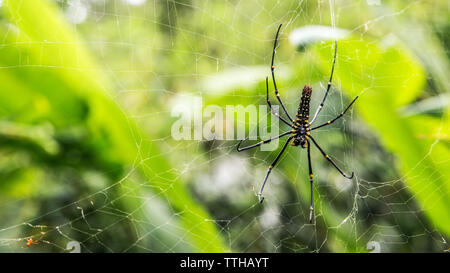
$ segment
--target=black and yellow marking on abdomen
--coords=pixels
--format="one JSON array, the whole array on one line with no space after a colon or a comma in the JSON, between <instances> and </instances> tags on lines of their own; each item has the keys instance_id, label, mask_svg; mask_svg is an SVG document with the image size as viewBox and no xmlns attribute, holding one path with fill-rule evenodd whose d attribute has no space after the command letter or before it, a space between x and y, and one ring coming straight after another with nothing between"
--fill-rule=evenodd
<instances>
[{"instance_id":1,"label":"black and yellow marking on abdomen","mask_svg":"<svg viewBox=\"0 0 450 273\"><path fill-rule=\"evenodd\" d=\"M305 85L302 94L295 121L294 126L300 127L298 126L306 127L308 124L309 115L310 109L310 105L312 89L309 85Z\"/></svg>"}]
</instances>

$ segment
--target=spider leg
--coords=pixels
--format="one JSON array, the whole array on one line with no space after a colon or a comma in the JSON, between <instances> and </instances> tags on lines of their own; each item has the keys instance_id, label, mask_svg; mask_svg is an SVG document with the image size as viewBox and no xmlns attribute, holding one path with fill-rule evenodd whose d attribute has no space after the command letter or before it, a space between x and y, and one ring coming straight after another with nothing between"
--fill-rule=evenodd
<instances>
[{"instance_id":1,"label":"spider leg","mask_svg":"<svg viewBox=\"0 0 450 273\"><path fill-rule=\"evenodd\" d=\"M272 56L271 67L271 72L276 96L282 108L291 122L293 123L294 122L292 118L289 114L284 105L280 97L276 84L274 72L274 60L276 49L279 32L281 28L282 24L279 25L274 42L273 52Z\"/></svg>"},{"instance_id":2,"label":"spider leg","mask_svg":"<svg viewBox=\"0 0 450 273\"><path fill-rule=\"evenodd\" d=\"M262 185L258 193L258 198L260 203L262 203L264 201L264 197L262 197L262 193L267 180L272 170L276 164L283 153L286 149L290 141L293 137L291 137L293 136L289 137L278 155L277 155L275 159L269 167L268 169Z\"/></svg>"},{"instance_id":3,"label":"spider leg","mask_svg":"<svg viewBox=\"0 0 450 273\"><path fill-rule=\"evenodd\" d=\"M333 123L344 115L356 100L358 97L357 95L354 100L350 103L344 111L335 118L334 119L322 124L317 126L310 129L310 131L323 127L329 125Z\"/></svg>"},{"instance_id":4,"label":"spider leg","mask_svg":"<svg viewBox=\"0 0 450 273\"><path fill-rule=\"evenodd\" d=\"M309 171L310 189L310 209L309 222L311 223L313 222L314 206L314 202L313 183L313 174L311 161L310 150L310 143L308 139L307 142L307 151L308 163Z\"/></svg>"},{"instance_id":5,"label":"spider leg","mask_svg":"<svg viewBox=\"0 0 450 273\"><path fill-rule=\"evenodd\" d=\"M322 100L315 113L313 118L309 124L310 125L314 122L317 117L319 113L323 107L328 94L331 87L333 74L334 72L335 64L336 60L337 48L337 42L335 39L335 49L332 67L330 76L325 94Z\"/></svg>"},{"instance_id":6,"label":"spider leg","mask_svg":"<svg viewBox=\"0 0 450 273\"><path fill-rule=\"evenodd\" d=\"M259 145L265 144L282 137L289 134L293 133L293 131L292 130L283 133L279 135L266 140L261 141L257 143L246 147L240 148L241 143L245 140L241 140L238 145L237 147L237 151L239 152L250 149L256 147L261 146Z\"/></svg>"},{"instance_id":7,"label":"spider leg","mask_svg":"<svg viewBox=\"0 0 450 273\"><path fill-rule=\"evenodd\" d=\"M289 126L292 127L292 124L287 121L276 112L272 109L272 106L269 97L269 92L268 81L268 77L266 77L266 87L267 95L266 100L269 107L273 115L274 115L280 119L283 122Z\"/></svg>"},{"instance_id":8,"label":"spider leg","mask_svg":"<svg viewBox=\"0 0 450 273\"><path fill-rule=\"evenodd\" d=\"M308 135L308 136L319 150L328 161L341 173L344 177L348 179L352 179L354 175L354 172L352 172L352 174L350 176L344 173L336 164L329 156L329 155L325 153L323 149L322 149L311 135Z\"/></svg>"}]
</instances>

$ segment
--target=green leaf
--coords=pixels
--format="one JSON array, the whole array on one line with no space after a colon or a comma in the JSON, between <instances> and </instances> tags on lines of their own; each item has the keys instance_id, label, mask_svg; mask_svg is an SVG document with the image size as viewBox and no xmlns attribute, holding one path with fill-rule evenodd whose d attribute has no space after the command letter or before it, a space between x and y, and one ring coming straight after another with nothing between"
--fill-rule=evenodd
<instances>
[{"instance_id":1,"label":"green leaf","mask_svg":"<svg viewBox=\"0 0 450 273\"><path fill-rule=\"evenodd\" d=\"M401 115L400 107L414 101L420 94L425 83L425 72L418 60L403 46L392 41L379 44L354 38L338 41L338 53L337 68L335 74L335 86L340 86L350 97L361 96L355 104L357 112L379 135L384 146L398 157L398 167L404 175L401 179L404 180L412 194L420 202L420 206L433 224L443 232L450 234L450 219L447 214L450 209L450 167L447 160L441 160L448 156L448 147L438 138L430 139L418 138L418 128L432 128L437 124L429 121L420 122L416 119L406 118ZM333 58L330 46L316 45L312 50L321 61L323 71L327 71L329 62ZM440 123L439 128L448 128L450 124L447 118Z\"/></svg>"},{"instance_id":2,"label":"green leaf","mask_svg":"<svg viewBox=\"0 0 450 273\"><path fill-rule=\"evenodd\" d=\"M142 131L110 97L112 90L108 80L87 50L82 45L82 41L65 22L55 5L45 0L23 1L9 0L2 4L9 21L14 25L14 31L6 31L5 44L1 49L2 67L11 67L0 71L0 77L2 84L0 95L3 110L0 114L4 117L15 117L18 122L33 123L37 120L48 120L60 131L75 126L85 126L88 132L87 148L95 151L96 160L110 166L120 165L123 170L122 177L133 165L148 179L155 190L166 198L172 208L179 213L179 218L185 232L184 238L196 251L221 252L227 249L214 223L203 207L196 203L182 183L181 177L174 171L167 154L154 145ZM131 199L124 198L124 206L132 205ZM35 108L40 110L37 115L28 115ZM148 222L152 221L150 215L144 215ZM142 190L135 181L137 190ZM7 93L15 95L10 97Z\"/></svg>"}]
</instances>

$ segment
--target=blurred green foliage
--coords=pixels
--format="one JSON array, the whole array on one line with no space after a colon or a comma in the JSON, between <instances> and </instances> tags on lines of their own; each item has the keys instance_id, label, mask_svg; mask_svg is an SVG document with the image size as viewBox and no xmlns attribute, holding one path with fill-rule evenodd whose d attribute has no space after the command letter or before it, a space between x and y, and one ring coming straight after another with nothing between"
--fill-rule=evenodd
<instances>
[{"instance_id":1,"label":"blurred green foliage","mask_svg":"<svg viewBox=\"0 0 450 273\"><path fill-rule=\"evenodd\" d=\"M5 118L13 117L17 125L4 126L6 141L17 142L32 142L47 152L36 136L26 138L19 135L21 123L38 124L49 121L62 136L45 135L48 142L54 142L54 137L61 143L58 152L54 149L44 157L38 156L32 164L49 167L58 162L64 162L78 170L95 166L108 172L112 179L119 180L127 166L140 169L142 174L151 177L151 184L154 190L163 192L175 211L182 212L181 219L182 224L189 233L187 239L195 251L224 251L225 249L215 227L210 222L206 222L207 213L194 202L171 169L166 156L156 147L144 140L141 132L132 121L128 119L107 93L111 91L108 82L79 41L75 34L65 23L54 6L46 1L33 1L25 2L9 1L4 4L8 18L19 29L6 32L6 38L14 47L3 46L3 55L10 57L2 64L6 66L18 66L15 70L2 70L3 89L14 93L14 97L3 91L5 98L2 102ZM18 166L12 172L18 172L21 188L18 192L37 193L34 183L26 183L20 169L28 166ZM125 184L131 184L119 190L121 194L131 194L143 190L131 180ZM132 198L123 198L119 207L128 212L130 204L138 202ZM8 189L13 182L7 180L2 183ZM145 211L136 213L144 217L151 217ZM70 151L75 147L80 154L74 156ZM20 62L26 56L28 66ZM36 179L33 174L27 177L32 181ZM34 109L38 115L29 115ZM66 131L69 130L76 130L75 134ZM157 175L153 174L156 168Z\"/></svg>"},{"instance_id":2,"label":"blurred green foliage","mask_svg":"<svg viewBox=\"0 0 450 273\"><path fill-rule=\"evenodd\" d=\"M144 8L130 7L122 0L102 4L89 0L89 20L75 27L62 16L72 1L9 1L2 2L0 62L0 200L0 251L64 251L68 240L82 241L83 251L205 251L210 252L233 251L366 251L366 243L374 238L383 241L390 251L441 251L449 248L445 239L450 235L449 106L445 103L432 113L421 112L417 104L450 91L446 77L449 71L448 53L449 17L446 1L415 1L408 5L389 0L381 6L369 6L366 2L336 1L337 12L332 14L328 5L293 1L264 1L256 6L252 1L191 1L146 3ZM340 189L341 177L317 154L312 155L318 182L315 188L317 213L315 226L306 224L309 195L304 152L292 148L277 169L281 183L271 180L266 204L259 206L249 188L238 188L233 196L231 184L220 196L202 192L200 180L206 175L208 183L217 183L215 172L227 157L236 158L234 143L225 141L179 142L170 138L171 106L186 94L203 96L204 104L229 105L265 104L265 77L268 72L273 35L278 24L289 22L283 31L277 55L277 77L282 96L292 114L297 108L300 89L306 83L312 84L316 103L322 94L321 84L326 83L333 54L332 41L319 42L300 48L289 44L285 36L297 27L310 24L331 25L336 16L338 26L350 30L350 37L338 40L338 56L332 91L318 123L338 114L351 98L359 94L359 99L346 120L316 135L323 147L347 169L355 170L357 177L351 190ZM261 173L275 154L253 151L238 156L250 157L247 175L238 181L244 185L259 185ZM272 208L279 221L275 227L265 227L259 221ZM46 242L31 250L23 247L30 236Z\"/></svg>"},{"instance_id":3,"label":"blurred green foliage","mask_svg":"<svg viewBox=\"0 0 450 273\"><path fill-rule=\"evenodd\" d=\"M342 72L336 75L343 89L353 96L361 93L362 99L357 103L358 112L379 135L383 145L398 157L398 166L404 175L404 179L420 203L422 208L431 219L434 225L446 233L450 235L450 219L448 215L450 207L450 171L448 164L441 164L449 154L447 139L440 140L440 134L446 134L450 125L446 118L434 118L424 119L424 115L416 115L412 117L405 117L397 110L402 106L407 105L419 97L425 83L425 72L417 60L404 47L392 45L382 47L359 39L341 41L340 56L357 55L349 61L342 60L340 68ZM322 50L318 54L323 61L327 60L331 57L328 50ZM446 117L450 108L446 107L443 112ZM424 139L424 135L435 135L428 139Z\"/></svg>"}]
</instances>

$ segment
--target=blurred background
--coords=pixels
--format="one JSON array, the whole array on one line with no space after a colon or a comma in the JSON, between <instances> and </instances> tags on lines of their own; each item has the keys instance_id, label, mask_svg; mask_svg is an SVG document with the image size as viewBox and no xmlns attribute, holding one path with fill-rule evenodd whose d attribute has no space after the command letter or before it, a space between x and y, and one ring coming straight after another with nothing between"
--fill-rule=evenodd
<instances>
[{"instance_id":1,"label":"blurred background","mask_svg":"<svg viewBox=\"0 0 450 273\"><path fill-rule=\"evenodd\" d=\"M2 0L0 6L0 252L70 252L70 241L78 241L82 252L448 252L450 229L450 129L449 84L450 6L449 1L396 1L378 0L356 1L313 1L75 0L42 0L24 1ZM170 128L179 119L171 114L180 104L189 105L191 97L201 97L204 105L265 105L265 77L269 76L273 41L278 24L282 24L276 58L277 85L290 114L295 115L303 85L313 86L312 110L318 106L327 84L334 52L334 37L338 37L338 53L332 89L317 124L337 116L355 96L360 97L351 110L338 122L315 132L315 138L346 172L356 172L353 180L346 180L313 148L312 156L315 179L315 224L309 224L309 185L305 149L290 147L272 173L265 190L265 202L261 206L256 195L267 168L278 152L257 149L236 153L237 140L174 140ZM276 101L269 79L272 103ZM235 126L246 126L242 119Z\"/></svg>"}]
</instances>

